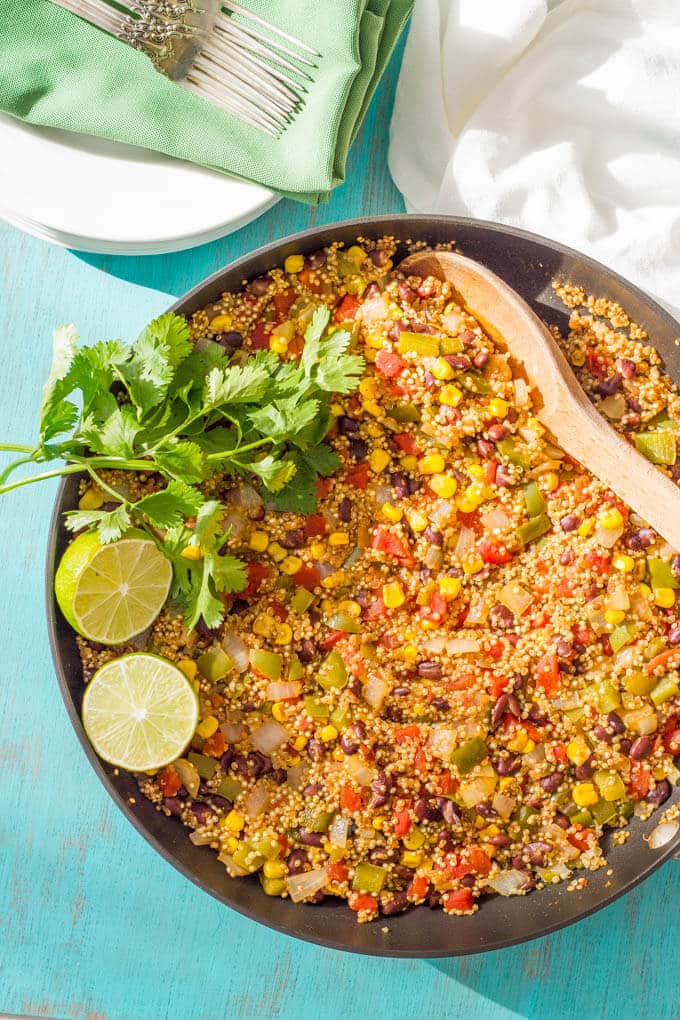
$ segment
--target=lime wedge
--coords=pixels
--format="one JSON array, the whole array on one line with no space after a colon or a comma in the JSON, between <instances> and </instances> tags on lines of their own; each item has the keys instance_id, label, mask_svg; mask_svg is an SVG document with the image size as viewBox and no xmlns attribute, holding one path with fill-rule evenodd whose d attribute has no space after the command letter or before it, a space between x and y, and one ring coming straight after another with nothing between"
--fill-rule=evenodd
<instances>
[{"instance_id":1,"label":"lime wedge","mask_svg":"<svg viewBox=\"0 0 680 1020\"><path fill-rule=\"evenodd\" d=\"M109 645L123 644L149 627L159 614L168 595L172 577L172 566L150 538L140 531L132 531L116 542L103 546L95 533L82 533L70 544L61 559L55 578L55 592L58 603L66 619L80 635L94 642Z\"/></svg>"},{"instance_id":2,"label":"lime wedge","mask_svg":"<svg viewBox=\"0 0 680 1020\"><path fill-rule=\"evenodd\" d=\"M135 653L110 661L100 668L87 686L82 703L82 720L88 737L98 755L111 764L136 773L159 768L180 757L192 738L199 718L199 707L197 694L181 670L168 660L148 653Z\"/></svg>"}]
</instances>

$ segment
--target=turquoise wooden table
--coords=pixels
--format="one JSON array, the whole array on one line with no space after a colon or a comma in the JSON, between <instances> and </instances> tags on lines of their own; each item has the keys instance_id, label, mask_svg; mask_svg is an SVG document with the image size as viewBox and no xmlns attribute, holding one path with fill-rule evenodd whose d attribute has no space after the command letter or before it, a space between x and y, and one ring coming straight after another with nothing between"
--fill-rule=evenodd
<instances>
[{"instance_id":1,"label":"turquoise wooden table","mask_svg":"<svg viewBox=\"0 0 680 1020\"><path fill-rule=\"evenodd\" d=\"M122 817L92 772L70 726L57 689L48 646L43 607L43 563L53 487L15 492L0 504L1 563L0 606L3 646L0 694L0 1013L79 1020L363 1020L535 1018L679 1020L678 984L680 864L667 864L643 887L579 925L523 947L454 961L386 961L352 956L304 944L265 929L227 909L190 884L159 857ZM0 386L0 435L21 442L32 436L42 382L48 370L52 326L73 320L86 340L119 336L129 338L181 293L234 258L263 243L311 225L358 215L401 211L403 207L386 169L387 133L397 67L395 60L374 102L349 164L348 180L328 205L313 210L284 201L237 235L190 252L159 257L132 258L84 255L56 248L1 226L0 324L3 364Z\"/></svg>"}]
</instances>

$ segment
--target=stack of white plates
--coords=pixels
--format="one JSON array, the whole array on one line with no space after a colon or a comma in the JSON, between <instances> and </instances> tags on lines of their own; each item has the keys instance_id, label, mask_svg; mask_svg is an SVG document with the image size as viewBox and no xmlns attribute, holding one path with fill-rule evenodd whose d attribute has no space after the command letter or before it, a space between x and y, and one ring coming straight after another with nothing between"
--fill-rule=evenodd
<instances>
[{"instance_id":1,"label":"stack of white plates","mask_svg":"<svg viewBox=\"0 0 680 1020\"><path fill-rule=\"evenodd\" d=\"M134 255L155 254L187 249L222 237L260 215L278 200L278 196L265 188L153 152L101 139L44 128L37 128L0 114L0 217L32 235L68 247L87 252Z\"/></svg>"}]
</instances>

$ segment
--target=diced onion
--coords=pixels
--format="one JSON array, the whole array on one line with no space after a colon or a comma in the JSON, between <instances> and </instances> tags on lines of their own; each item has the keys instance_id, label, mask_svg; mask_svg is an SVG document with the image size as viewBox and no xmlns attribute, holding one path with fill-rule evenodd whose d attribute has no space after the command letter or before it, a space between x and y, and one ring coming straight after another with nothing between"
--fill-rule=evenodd
<instances>
[{"instance_id":1,"label":"diced onion","mask_svg":"<svg viewBox=\"0 0 680 1020\"><path fill-rule=\"evenodd\" d=\"M562 862L552 863L548 868L539 869L539 873L543 879L549 879L556 874L560 879L564 880L572 876L571 870Z\"/></svg>"},{"instance_id":2,"label":"diced onion","mask_svg":"<svg viewBox=\"0 0 680 1020\"><path fill-rule=\"evenodd\" d=\"M667 542L663 542L659 549L658 553L658 557L663 560L670 560L675 553L675 550Z\"/></svg>"},{"instance_id":3,"label":"diced onion","mask_svg":"<svg viewBox=\"0 0 680 1020\"><path fill-rule=\"evenodd\" d=\"M489 609L486 601L482 598L471 604L465 620L465 626L470 626L483 625L487 620Z\"/></svg>"},{"instance_id":4,"label":"diced onion","mask_svg":"<svg viewBox=\"0 0 680 1020\"><path fill-rule=\"evenodd\" d=\"M676 821L664 822L658 825L653 829L649 839L648 844L651 849L659 849L664 846L674 838L680 829L680 823Z\"/></svg>"},{"instance_id":5,"label":"diced onion","mask_svg":"<svg viewBox=\"0 0 680 1020\"><path fill-rule=\"evenodd\" d=\"M352 755L345 758L345 767L350 777L363 786L368 786L373 780L376 774L375 770L369 767L361 756L357 755Z\"/></svg>"},{"instance_id":6,"label":"diced onion","mask_svg":"<svg viewBox=\"0 0 680 1020\"><path fill-rule=\"evenodd\" d=\"M614 663L617 668L630 668L633 664L635 660L635 649L630 647L625 647L618 652L617 652L614 658Z\"/></svg>"},{"instance_id":7,"label":"diced onion","mask_svg":"<svg viewBox=\"0 0 680 1020\"><path fill-rule=\"evenodd\" d=\"M302 689L302 684L296 680L289 682L272 682L267 685L265 696L268 701L273 701L284 700L298 697Z\"/></svg>"},{"instance_id":8,"label":"diced onion","mask_svg":"<svg viewBox=\"0 0 680 1020\"><path fill-rule=\"evenodd\" d=\"M629 595L631 608L638 618L644 621L648 621L652 619L653 615L650 603L651 600L638 590L635 590Z\"/></svg>"},{"instance_id":9,"label":"diced onion","mask_svg":"<svg viewBox=\"0 0 680 1020\"><path fill-rule=\"evenodd\" d=\"M263 506L263 499L254 487L247 484L243 484L236 490L234 502L249 512L256 510Z\"/></svg>"},{"instance_id":10,"label":"diced onion","mask_svg":"<svg viewBox=\"0 0 680 1020\"><path fill-rule=\"evenodd\" d=\"M286 880L289 894L292 901L298 903L313 896L328 883L328 880L325 868L320 868L290 876Z\"/></svg>"},{"instance_id":11,"label":"diced onion","mask_svg":"<svg viewBox=\"0 0 680 1020\"><path fill-rule=\"evenodd\" d=\"M248 527L247 521L243 512L239 509L228 509L224 516L222 524L225 531L229 529L229 539L239 539L243 537Z\"/></svg>"},{"instance_id":12,"label":"diced onion","mask_svg":"<svg viewBox=\"0 0 680 1020\"><path fill-rule=\"evenodd\" d=\"M621 716L626 728L643 735L648 735L656 731L658 727L658 719L656 713L650 704L639 709L633 709L623 712Z\"/></svg>"},{"instance_id":13,"label":"diced onion","mask_svg":"<svg viewBox=\"0 0 680 1020\"><path fill-rule=\"evenodd\" d=\"M487 530L504 530L511 526L512 522L509 516L500 508L494 508L484 515L481 519L482 523Z\"/></svg>"},{"instance_id":14,"label":"diced onion","mask_svg":"<svg viewBox=\"0 0 680 1020\"><path fill-rule=\"evenodd\" d=\"M512 798L501 792L497 792L492 801L492 806L497 812L503 820L507 820L511 815L515 809L517 802Z\"/></svg>"},{"instance_id":15,"label":"diced onion","mask_svg":"<svg viewBox=\"0 0 680 1020\"><path fill-rule=\"evenodd\" d=\"M450 311L441 316L441 323L443 327L448 333L453 335L457 334L464 321L462 313L453 311Z\"/></svg>"},{"instance_id":16,"label":"diced onion","mask_svg":"<svg viewBox=\"0 0 680 1020\"><path fill-rule=\"evenodd\" d=\"M444 728L435 728L430 735L430 750L435 757L448 761L458 742L456 732L452 730Z\"/></svg>"},{"instance_id":17,"label":"diced onion","mask_svg":"<svg viewBox=\"0 0 680 1020\"><path fill-rule=\"evenodd\" d=\"M562 465L560 460L554 458L550 458L542 462L531 470L529 473L530 477L539 477L540 475L560 469Z\"/></svg>"},{"instance_id":18,"label":"diced onion","mask_svg":"<svg viewBox=\"0 0 680 1020\"><path fill-rule=\"evenodd\" d=\"M347 843L349 824L349 819L341 815L336 815L328 831L328 838L330 843L334 846L344 848Z\"/></svg>"},{"instance_id":19,"label":"diced onion","mask_svg":"<svg viewBox=\"0 0 680 1020\"><path fill-rule=\"evenodd\" d=\"M226 722L220 725L220 729L228 743L232 744L237 743L242 739L246 729L242 723L236 722Z\"/></svg>"},{"instance_id":20,"label":"diced onion","mask_svg":"<svg viewBox=\"0 0 680 1020\"><path fill-rule=\"evenodd\" d=\"M446 649L449 654L453 656L462 654L479 652L481 648L480 642L474 639L458 638L453 638L446 641Z\"/></svg>"},{"instance_id":21,"label":"diced onion","mask_svg":"<svg viewBox=\"0 0 680 1020\"><path fill-rule=\"evenodd\" d=\"M597 409L608 418L614 420L621 419L626 409L626 400L623 394L619 393L614 395L609 396L604 399L597 405Z\"/></svg>"},{"instance_id":22,"label":"diced onion","mask_svg":"<svg viewBox=\"0 0 680 1020\"><path fill-rule=\"evenodd\" d=\"M512 896L520 893L527 880L527 875L515 869L512 869L502 872L491 878L487 879L487 885L491 887L494 891L503 896Z\"/></svg>"},{"instance_id":23,"label":"diced onion","mask_svg":"<svg viewBox=\"0 0 680 1020\"><path fill-rule=\"evenodd\" d=\"M490 795L493 791L495 784L495 779L492 777L480 777L469 781L460 783L459 793L466 806L470 808L487 800Z\"/></svg>"},{"instance_id":24,"label":"diced onion","mask_svg":"<svg viewBox=\"0 0 680 1020\"><path fill-rule=\"evenodd\" d=\"M268 805L271 799L272 791L271 784L267 782L263 782L256 785L248 794L244 802L244 806L246 814L250 819L254 819L260 816L264 811Z\"/></svg>"},{"instance_id":25,"label":"diced onion","mask_svg":"<svg viewBox=\"0 0 680 1020\"><path fill-rule=\"evenodd\" d=\"M516 377L514 380L515 402L518 406L526 406L529 402L529 390L526 381L520 377Z\"/></svg>"},{"instance_id":26,"label":"diced onion","mask_svg":"<svg viewBox=\"0 0 680 1020\"><path fill-rule=\"evenodd\" d=\"M630 600L624 584L619 577L614 575L610 579L607 586L607 595L604 604L604 609L623 610L628 610L630 607Z\"/></svg>"},{"instance_id":27,"label":"diced onion","mask_svg":"<svg viewBox=\"0 0 680 1020\"><path fill-rule=\"evenodd\" d=\"M454 502L450 500L441 499L437 503L434 508L430 513L430 520L436 527L440 527L446 524L454 518L456 512L456 508Z\"/></svg>"},{"instance_id":28,"label":"diced onion","mask_svg":"<svg viewBox=\"0 0 680 1020\"><path fill-rule=\"evenodd\" d=\"M513 581L506 584L501 590L499 594L499 601L511 611L516 616L521 616L531 604L533 601L533 596L516 582Z\"/></svg>"},{"instance_id":29,"label":"diced onion","mask_svg":"<svg viewBox=\"0 0 680 1020\"><path fill-rule=\"evenodd\" d=\"M619 527L613 529L598 527L593 534L593 539L605 548L612 548L623 534L625 528Z\"/></svg>"},{"instance_id":30,"label":"diced onion","mask_svg":"<svg viewBox=\"0 0 680 1020\"><path fill-rule=\"evenodd\" d=\"M226 631L222 638L222 647L231 659L235 669L239 672L244 672L248 669L249 661L249 652L248 647L244 641L232 631Z\"/></svg>"},{"instance_id":31,"label":"diced onion","mask_svg":"<svg viewBox=\"0 0 680 1020\"><path fill-rule=\"evenodd\" d=\"M388 685L386 680L380 676L372 675L367 681L363 688L363 696L366 702L373 708L379 710L388 692Z\"/></svg>"},{"instance_id":32,"label":"diced onion","mask_svg":"<svg viewBox=\"0 0 680 1020\"><path fill-rule=\"evenodd\" d=\"M529 764L536 764L545 760L545 747L543 743L538 743L534 749L523 756L525 762Z\"/></svg>"},{"instance_id":33,"label":"diced onion","mask_svg":"<svg viewBox=\"0 0 680 1020\"><path fill-rule=\"evenodd\" d=\"M248 871L236 864L232 856L224 852L219 854L217 859L224 864L230 877L242 877L246 875Z\"/></svg>"},{"instance_id":34,"label":"diced onion","mask_svg":"<svg viewBox=\"0 0 680 1020\"><path fill-rule=\"evenodd\" d=\"M432 570L438 570L442 565L444 558L443 550L439 547L432 545L426 550L423 560L425 566Z\"/></svg>"},{"instance_id":35,"label":"diced onion","mask_svg":"<svg viewBox=\"0 0 680 1020\"><path fill-rule=\"evenodd\" d=\"M297 790L303 788L306 783L307 765L303 761L287 769L287 783L292 789Z\"/></svg>"},{"instance_id":36,"label":"diced onion","mask_svg":"<svg viewBox=\"0 0 680 1020\"><path fill-rule=\"evenodd\" d=\"M388 318L389 312L385 299L382 294L363 302L357 312L357 318L360 318L367 322Z\"/></svg>"},{"instance_id":37,"label":"diced onion","mask_svg":"<svg viewBox=\"0 0 680 1020\"><path fill-rule=\"evenodd\" d=\"M215 836L205 833L201 834L193 830L189 835L190 841L196 846L208 845L215 840Z\"/></svg>"},{"instance_id":38,"label":"diced onion","mask_svg":"<svg viewBox=\"0 0 680 1020\"><path fill-rule=\"evenodd\" d=\"M446 640L444 636L433 635L426 638L423 642L423 648L428 651L436 654L442 652L446 644Z\"/></svg>"},{"instance_id":39,"label":"diced onion","mask_svg":"<svg viewBox=\"0 0 680 1020\"><path fill-rule=\"evenodd\" d=\"M272 719L265 722L257 729L253 731L251 737L253 745L257 750L267 754L274 750L289 739L290 735L289 731L279 723Z\"/></svg>"},{"instance_id":40,"label":"diced onion","mask_svg":"<svg viewBox=\"0 0 680 1020\"><path fill-rule=\"evenodd\" d=\"M454 556L460 560L462 560L473 550L475 542L475 534L473 530L465 526L461 528L454 551Z\"/></svg>"},{"instance_id":41,"label":"diced onion","mask_svg":"<svg viewBox=\"0 0 680 1020\"><path fill-rule=\"evenodd\" d=\"M179 759L173 763L173 768L177 773L184 787L191 797L195 798L198 794L200 785L200 777L196 769L192 763L185 759Z\"/></svg>"},{"instance_id":42,"label":"diced onion","mask_svg":"<svg viewBox=\"0 0 680 1020\"><path fill-rule=\"evenodd\" d=\"M391 502L392 498L392 486L384 484L380 484L376 486L375 493L375 499L378 505L381 506Z\"/></svg>"},{"instance_id":43,"label":"diced onion","mask_svg":"<svg viewBox=\"0 0 680 1020\"><path fill-rule=\"evenodd\" d=\"M555 699L551 701L551 706L556 709L561 710L572 710L581 707L582 701L580 697L576 694L567 697Z\"/></svg>"}]
</instances>

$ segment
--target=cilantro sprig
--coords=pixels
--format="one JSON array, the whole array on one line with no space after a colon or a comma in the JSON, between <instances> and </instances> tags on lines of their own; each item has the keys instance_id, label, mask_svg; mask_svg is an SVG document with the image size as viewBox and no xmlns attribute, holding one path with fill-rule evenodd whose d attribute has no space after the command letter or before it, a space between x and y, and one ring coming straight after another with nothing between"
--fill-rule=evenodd
<instances>
[{"instance_id":1,"label":"cilantro sprig","mask_svg":"<svg viewBox=\"0 0 680 1020\"><path fill-rule=\"evenodd\" d=\"M324 440L332 423L331 394L346 394L356 388L365 363L349 350L351 336L345 329L328 330L330 311L323 304L316 309L306 331L304 349L299 361L282 361L271 351L259 351L251 357L228 353L213 340L194 346L186 319L169 312L150 323L131 346L115 339L80 348L74 326L55 329L52 367L43 392L36 445L0 444L0 450L20 454L0 475L0 495L29 484L54 477L85 472L117 503L114 509L76 510L65 515L70 530L95 529L103 542L115 541L133 525L145 528L174 565L175 595L183 599L190 627L202 618L212 628L222 619L221 594L242 589L247 582L243 563L222 551L229 534L222 529L224 510L220 503L205 498L199 486L217 472L258 478L266 498L276 509L307 513L316 509L316 480L331 474L341 465L338 456ZM100 474L106 470L157 472L166 480L165 488L133 502L105 483ZM25 465L44 465L63 462L47 470L16 479L15 472Z\"/></svg>"}]
</instances>

